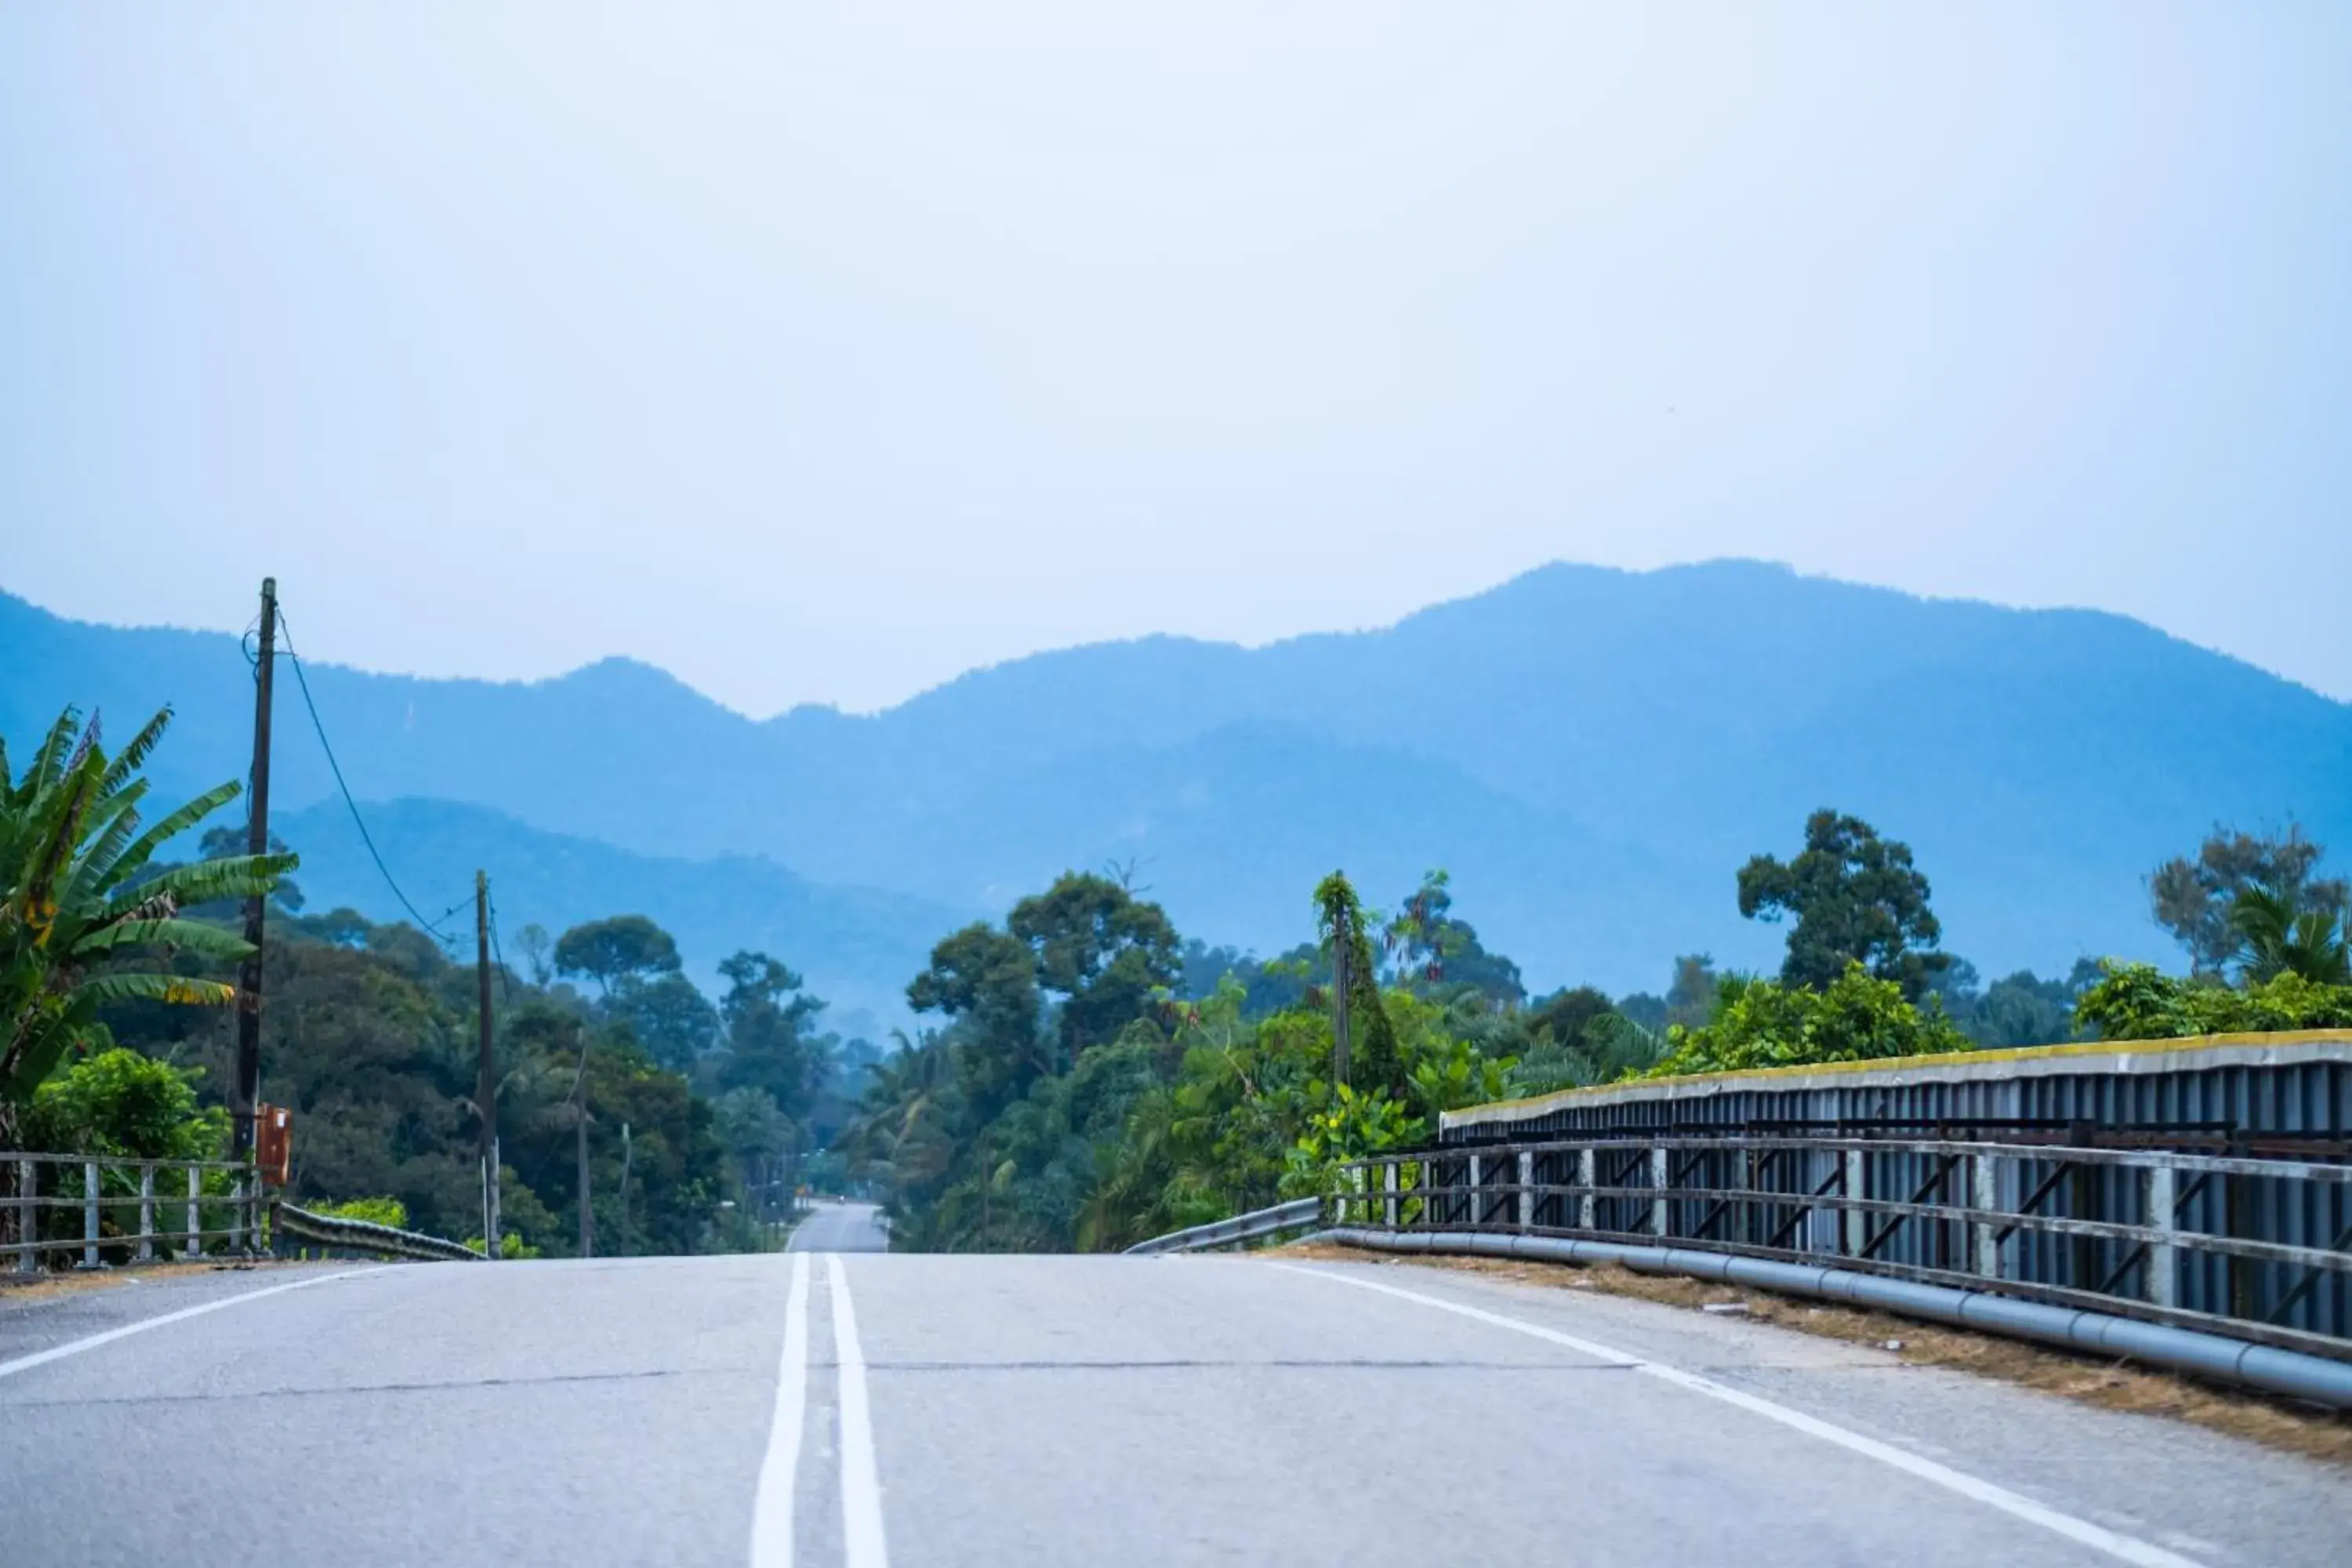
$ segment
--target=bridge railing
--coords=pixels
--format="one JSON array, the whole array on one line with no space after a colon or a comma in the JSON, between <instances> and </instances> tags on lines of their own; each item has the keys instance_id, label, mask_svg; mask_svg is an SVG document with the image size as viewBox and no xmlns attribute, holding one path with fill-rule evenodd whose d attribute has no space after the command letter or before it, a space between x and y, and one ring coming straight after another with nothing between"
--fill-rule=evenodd
<instances>
[{"instance_id":1,"label":"bridge railing","mask_svg":"<svg viewBox=\"0 0 2352 1568\"><path fill-rule=\"evenodd\" d=\"M1325 1203L1320 1198L1307 1197L1152 1237L1125 1249L1130 1255L1202 1250L1242 1244L1322 1224Z\"/></svg>"},{"instance_id":2,"label":"bridge railing","mask_svg":"<svg viewBox=\"0 0 2352 1568\"><path fill-rule=\"evenodd\" d=\"M1590 1137L1450 1147L1376 1157L1345 1165L1330 1213L1335 1226L1402 1233L1504 1233L1617 1242L1820 1265L2095 1310L2339 1358L2352 1357L2352 1163L2331 1146L2312 1159L2235 1157L2165 1150L1890 1136L1858 1138L1727 1134Z\"/></svg>"},{"instance_id":3,"label":"bridge railing","mask_svg":"<svg viewBox=\"0 0 2352 1568\"><path fill-rule=\"evenodd\" d=\"M16 1273L37 1275L51 1257L95 1268L102 1261L150 1261L164 1256L186 1258L222 1251L239 1256L259 1250L262 1237L263 1192L257 1171L247 1163L157 1160L0 1151L0 1259L13 1258Z\"/></svg>"}]
</instances>

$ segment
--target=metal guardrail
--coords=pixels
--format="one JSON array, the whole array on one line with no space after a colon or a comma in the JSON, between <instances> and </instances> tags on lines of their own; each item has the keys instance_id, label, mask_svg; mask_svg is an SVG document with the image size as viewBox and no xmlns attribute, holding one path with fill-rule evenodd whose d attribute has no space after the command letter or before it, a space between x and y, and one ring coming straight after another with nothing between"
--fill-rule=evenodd
<instances>
[{"instance_id":1,"label":"metal guardrail","mask_svg":"<svg viewBox=\"0 0 2352 1568\"><path fill-rule=\"evenodd\" d=\"M1525 1235L1620 1242L1814 1265L2097 1311L2352 1361L2352 1164L2339 1161L2237 1158L2163 1151L1906 1138L1793 1137L1732 1133L1716 1136L1601 1137L1447 1148L1378 1157L1345 1166L1333 1224L1386 1232ZM2297 1233L2332 1245L2278 1240L2280 1215L2295 1215Z\"/></svg>"},{"instance_id":2,"label":"metal guardrail","mask_svg":"<svg viewBox=\"0 0 2352 1568\"><path fill-rule=\"evenodd\" d=\"M1322 1224L1324 1201L1311 1196L1171 1233L1141 1242L1124 1250L1129 1256L1200 1250L1239 1244Z\"/></svg>"},{"instance_id":3,"label":"metal guardrail","mask_svg":"<svg viewBox=\"0 0 2352 1568\"><path fill-rule=\"evenodd\" d=\"M82 1267L97 1268L109 1253L121 1254L123 1261L149 1261L163 1256L194 1257L217 1250L241 1256L259 1250L261 1236L262 1185L254 1166L242 1163L130 1159L106 1156L0 1152L0 1258L14 1257L17 1274L39 1274L46 1256L78 1257ZM80 1225L43 1223L75 1209L79 1211Z\"/></svg>"},{"instance_id":4,"label":"metal guardrail","mask_svg":"<svg viewBox=\"0 0 2352 1568\"><path fill-rule=\"evenodd\" d=\"M485 1261L483 1254L461 1244L431 1236L372 1222L315 1213L283 1202L273 1205L274 1231L280 1237L349 1252L415 1260Z\"/></svg>"}]
</instances>

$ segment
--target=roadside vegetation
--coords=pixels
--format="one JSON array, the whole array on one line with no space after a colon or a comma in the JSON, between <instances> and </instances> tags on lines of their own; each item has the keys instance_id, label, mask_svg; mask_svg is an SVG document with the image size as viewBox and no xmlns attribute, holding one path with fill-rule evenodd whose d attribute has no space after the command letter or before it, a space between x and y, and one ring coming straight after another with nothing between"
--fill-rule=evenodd
<instances>
[{"instance_id":1,"label":"roadside vegetation","mask_svg":"<svg viewBox=\"0 0 2352 1568\"><path fill-rule=\"evenodd\" d=\"M1990 984L1944 947L1927 879L1906 846L1849 814L1814 812L1791 858L1758 854L1733 879L1742 914L1789 926L1785 961L1772 975L1720 973L1704 953L1675 958L1661 991L1613 996L1587 984L1530 995L1513 960L1486 947L1437 870L1381 913L1339 872L1301 895L1301 942L1269 959L1187 938L1126 874L1069 871L993 921L947 934L907 991L925 1026L887 1051L824 1030L825 1006L781 958L744 950L720 963L715 998L694 983L672 937L644 914L621 913L558 933L523 927L492 986L508 1247L519 1257L576 1251L583 1205L602 1252L688 1252L767 1246L794 1189L812 1176L881 1197L898 1246L928 1250L1097 1250L1324 1188L1334 1163L1427 1140L1444 1110L1622 1079L2054 1043L2352 1026L2345 881L2320 877L2321 848L2293 828L2267 837L2224 830L2148 877L2152 915L2188 952L2188 973L2083 958L2060 979L2021 971ZM436 932L303 907L293 853L242 854L243 830L202 826L240 793L230 782L147 821L141 767L169 723L161 714L116 753L68 711L16 772L0 752L0 1145L154 1158L208 1158L225 1150L240 899L272 900L263 953L262 1097L296 1112L293 1199L478 1241L475 965Z\"/></svg>"}]
</instances>

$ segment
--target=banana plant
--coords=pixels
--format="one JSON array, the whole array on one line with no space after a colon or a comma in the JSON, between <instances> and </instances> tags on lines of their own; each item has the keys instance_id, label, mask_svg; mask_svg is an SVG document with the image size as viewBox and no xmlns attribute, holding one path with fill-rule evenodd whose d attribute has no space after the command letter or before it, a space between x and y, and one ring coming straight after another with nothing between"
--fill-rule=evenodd
<instances>
[{"instance_id":1,"label":"banana plant","mask_svg":"<svg viewBox=\"0 0 2352 1568\"><path fill-rule=\"evenodd\" d=\"M89 1037L101 1005L137 999L200 1005L227 1005L236 1001L236 988L218 981L125 968L125 961L187 954L212 961L240 961L253 950L233 931L179 915L186 906L267 894L298 864L293 854L243 856L162 868L151 865L157 850L242 793L235 781L220 784L147 825L140 809L150 789L140 771L171 723L171 709L157 712L119 752L107 753L96 716L86 727L70 707L60 715L18 775L0 742L0 1148L14 1146L19 1110L76 1042Z\"/></svg>"}]
</instances>

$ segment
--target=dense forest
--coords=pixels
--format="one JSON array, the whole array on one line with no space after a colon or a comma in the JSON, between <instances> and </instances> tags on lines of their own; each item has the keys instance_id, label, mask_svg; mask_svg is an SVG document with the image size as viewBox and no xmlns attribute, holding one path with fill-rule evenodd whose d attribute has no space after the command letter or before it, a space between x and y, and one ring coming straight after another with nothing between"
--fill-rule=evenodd
<instances>
[{"instance_id":1,"label":"dense forest","mask_svg":"<svg viewBox=\"0 0 2352 1568\"><path fill-rule=\"evenodd\" d=\"M2048 1043L2352 1025L2346 882L2319 876L2322 848L2294 828L2266 837L2222 830L2147 878L2151 916L2188 951L2189 973L2085 959L2058 980L2021 972L1989 984L1948 950L1911 849L1852 816L1820 810L1789 860L1756 854L1731 879L1741 915L1788 925L1785 960L1776 975L1722 973L1702 953L1675 959L1661 993L1613 996L1586 985L1530 996L1514 961L1486 947L1443 871L1430 872L1386 914L1367 909L1344 874L1301 891L1301 942L1271 960L1185 938L1129 871L1068 872L1006 913L946 935L906 989L910 1007L937 1023L888 1052L824 1030L824 1005L781 958L746 949L723 961L716 999L688 977L674 937L643 914L621 913L562 931L496 928L491 996L506 1247L520 1253L706 1251L772 1246L785 1195L808 1176L877 1191L904 1248L1097 1249L1325 1187L1335 1161L1426 1140L1446 1109L1629 1078ZM296 1112L291 1196L480 1237L476 1063L479 973L449 934L305 908L294 849L244 854L245 831L203 825L240 793L226 783L146 822L142 765L169 722L162 714L117 752L68 711L16 772L0 751L1 1145L186 1159L222 1152L244 898L270 901L261 959L263 1098Z\"/></svg>"},{"instance_id":2,"label":"dense forest","mask_svg":"<svg viewBox=\"0 0 2352 1568\"><path fill-rule=\"evenodd\" d=\"M1333 1161L1427 1140L1439 1112L1466 1104L1623 1079L2108 1038L2352 1025L2346 884L2315 875L2321 849L2293 829L2275 839L2217 831L2193 858L2167 863L2149 878L2154 917L2191 951L2191 974L2172 978L2147 965L2078 961L2063 980L2018 972L1985 986L1971 965L1944 951L1927 880L1906 847L1849 815L1813 813L1794 858L1753 857L1735 878L1743 914L1790 922L1786 960L1777 976L1718 973L1704 954L1675 959L1665 992L1612 997L1584 985L1529 998L1513 961L1488 951L1455 909L1448 877L1433 872L1385 918L1366 912L1342 876L1313 890L1317 939L1268 962L1181 939L1162 911L1118 878L1073 873L1015 906L1002 925L974 924L943 941L908 992L912 1005L943 1020L880 1067L843 1148L885 1191L898 1244L922 1249L1100 1249L1321 1188Z\"/></svg>"}]
</instances>

